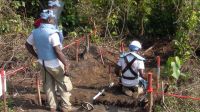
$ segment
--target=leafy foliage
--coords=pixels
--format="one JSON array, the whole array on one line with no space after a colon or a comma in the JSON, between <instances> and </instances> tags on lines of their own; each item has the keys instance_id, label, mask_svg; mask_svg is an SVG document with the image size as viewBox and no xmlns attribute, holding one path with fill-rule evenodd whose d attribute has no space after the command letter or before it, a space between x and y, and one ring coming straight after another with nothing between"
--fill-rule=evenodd
<instances>
[{"instance_id":1,"label":"leafy foliage","mask_svg":"<svg viewBox=\"0 0 200 112\"><path fill-rule=\"evenodd\" d=\"M61 22L64 28L63 29L66 34L66 32L70 32L76 29L74 28L77 27L79 23L79 20L77 15L76 6L76 2L73 0L65 0L64 3L65 1L65 5L61 18L60 17L61 21Z\"/></svg>"},{"instance_id":2,"label":"leafy foliage","mask_svg":"<svg viewBox=\"0 0 200 112\"><path fill-rule=\"evenodd\" d=\"M101 39L98 35L91 35L91 42L98 44L100 44L102 40Z\"/></svg>"},{"instance_id":3,"label":"leafy foliage","mask_svg":"<svg viewBox=\"0 0 200 112\"><path fill-rule=\"evenodd\" d=\"M23 7L25 6L25 2L14 1L10 3L11 2L4 1L0 1L3 3L1 4L0 5L0 13L1 11L0 16L0 34L8 33L12 33L15 32L15 33L19 32L23 32L28 33L32 27L32 25L26 23L31 23L29 22L34 20L31 18L26 18L25 20L24 16L16 13L16 10L20 8L18 7Z\"/></svg>"},{"instance_id":4,"label":"leafy foliage","mask_svg":"<svg viewBox=\"0 0 200 112\"><path fill-rule=\"evenodd\" d=\"M182 2L179 7L180 7L177 23L177 29L174 42L175 43L176 53L183 61L185 61L190 58L193 50L194 50L192 44L193 43L198 40L199 37L193 38L191 38L198 34L198 30L200 22L200 8L198 7L200 3L200 1L197 0L189 1L186 0Z\"/></svg>"},{"instance_id":5,"label":"leafy foliage","mask_svg":"<svg viewBox=\"0 0 200 112\"><path fill-rule=\"evenodd\" d=\"M6 102L8 106L8 112L14 112L13 106L12 103L13 105L13 100L11 98L7 99L7 102ZM0 110L4 110L4 104L2 103L4 103L2 99L0 102Z\"/></svg>"},{"instance_id":6,"label":"leafy foliage","mask_svg":"<svg viewBox=\"0 0 200 112\"><path fill-rule=\"evenodd\" d=\"M169 36L174 34L176 30L176 24L174 24L174 20L175 22L177 17L176 7L175 9L176 5L174 2L174 0L168 0L164 1L160 0L152 0L151 5L151 14L148 16L149 22L147 25L148 29L149 28L148 32L150 35L159 36L161 38L165 38Z\"/></svg>"},{"instance_id":7,"label":"leafy foliage","mask_svg":"<svg viewBox=\"0 0 200 112\"><path fill-rule=\"evenodd\" d=\"M176 80L178 80L180 76L185 76L185 74L183 73L181 73L181 67L183 63L181 59L180 61L180 58L176 56L174 57L172 57L168 58L167 63L165 69L166 67L165 71L165 75L166 73L167 75L172 77Z\"/></svg>"}]
</instances>

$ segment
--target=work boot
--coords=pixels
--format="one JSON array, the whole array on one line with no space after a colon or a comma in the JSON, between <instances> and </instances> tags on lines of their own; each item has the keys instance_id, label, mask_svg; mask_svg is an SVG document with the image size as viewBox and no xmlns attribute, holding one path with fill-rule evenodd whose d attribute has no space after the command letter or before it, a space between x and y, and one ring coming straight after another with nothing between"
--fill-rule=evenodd
<instances>
[{"instance_id":1,"label":"work boot","mask_svg":"<svg viewBox=\"0 0 200 112\"><path fill-rule=\"evenodd\" d=\"M122 91L128 96L132 96L133 94L133 92L127 88L126 87L122 87Z\"/></svg>"},{"instance_id":2,"label":"work boot","mask_svg":"<svg viewBox=\"0 0 200 112\"><path fill-rule=\"evenodd\" d=\"M138 90L137 91L139 95L140 95L144 93L144 89L142 87L138 87Z\"/></svg>"},{"instance_id":3,"label":"work boot","mask_svg":"<svg viewBox=\"0 0 200 112\"><path fill-rule=\"evenodd\" d=\"M126 89L125 94L129 96L133 96L133 92L131 90L127 90Z\"/></svg>"}]
</instances>

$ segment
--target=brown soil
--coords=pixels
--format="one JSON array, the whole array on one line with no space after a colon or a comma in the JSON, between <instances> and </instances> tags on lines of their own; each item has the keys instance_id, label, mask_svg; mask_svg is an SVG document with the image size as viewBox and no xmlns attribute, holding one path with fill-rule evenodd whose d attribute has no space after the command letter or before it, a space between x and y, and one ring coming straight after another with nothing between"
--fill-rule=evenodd
<instances>
[{"instance_id":1,"label":"brown soil","mask_svg":"<svg viewBox=\"0 0 200 112\"><path fill-rule=\"evenodd\" d=\"M108 61L109 60L116 62L115 56L111 54L104 54L104 66L102 63L99 55L98 54L98 48L92 46L89 53L85 53L84 57L80 57L80 61L77 63L74 59L75 53L73 52L74 48L64 51L69 59L71 60L71 66L70 68L71 78L74 88L72 91L72 95L71 100L72 104L80 108L81 103L85 101L92 103L92 97L96 95L101 89L109 85L110 82L114 82L116 84L111 89L107 91L93 102L97 106L93 112L97 112L101 110L101 112L106 112L107 108L103 106L104 111L100 109L102 106L98 106L101 104L111 106L130 108L135 111L141 111L141 108L138 110L137 100L130 98L132 97L125 96L122 92L121 94L121 89L119 85L118 78L114 74L114 67L112 62ZM25 74L19 73L14 76L10 78L9 82L8 89L9 96L12 100L10 107L14 106L14 110L18 111L41 112L46 112L47 108L43 105L46 105L45 100L45 96L43 93L42 96L43 106L38 106L37 99L37 95L35 77L37 75L29 74L27 76L27 71L32 71L28 69ZM147 61L148 67L155 67L155 61L153 61L155 58L155 49L158 55L166 56L169 51L172 51L169 44L164 46L159 44L152 49L145 54L150 61ZM111 71L109 74L109 64L111 64ZM81 49L80 50L81 52L85 52ZM110 108L111 111L114 108ZM165 47L167 47L164 52ZM133 107L136 108L137 109L133 109ZM161 46L162 48L158 48ZM81 56L82 54L78 55Z\"/></svg>"}]
</instances>

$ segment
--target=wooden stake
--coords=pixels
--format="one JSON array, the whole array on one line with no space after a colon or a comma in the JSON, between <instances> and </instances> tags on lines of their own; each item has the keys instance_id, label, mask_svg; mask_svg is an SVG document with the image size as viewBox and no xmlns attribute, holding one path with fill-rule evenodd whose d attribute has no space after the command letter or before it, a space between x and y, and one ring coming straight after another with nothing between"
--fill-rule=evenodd
<instances>
[{"instance_id":1,"label":"wooden stake","mask_svg":"<svg viewBox=\"0 0 200 112\"><path fill-rule=\"evenodd\" d=\"M103 58L102 50L99 48L100 56L101 56L101 60L103 65L105 64Z\"/></svg>"},{"instance_id":2,"label":"wooden stake","mask_svg":"<svg viewBox=\"0 0 200 112\"><path fill-rule=\"evenodd\" d=\"M161 89L163 94L162 95L162 103L165 104L164 101L164 82L162 81L161 85Z\"/></svg>"},{"instance_id":3,"label":"wooden stake","mask_svg":"<svg viewBox=\"0 0 200 112\"><path fill-rule=\"evenodd\" d=\"M157 63L157 69L156 82L156 91L157 93L159 89L160 75L160 56L158 56L156 57Z\"/></svg>"},{"instance_id":4,"label":"wooden stake","mask_svg":"<svg viewBox=\"0 0 200 112\"><path fill-rule=\"evenodd\" d=\"M111 65L109 63L109 69L108 67L109 71L108 69L110 75L111 71Z\"/></svg>"},{"instance_id":5,"label":"wooden stake","mask_svg":"<svg viewBox=\"0 0 200 112\"><path fill-rule=\"evenodd\" d=\"M120 46L119 51L121 54L122 50L122 42L120 40Z\"/></svg>"},{"instance_id":6,"label":"wooden stake","mask_svg":"<svg viewBox=\"0 0 200 112\"><path fill-rule=\"evenodd\" d=\"M79 48L79 41L76 41L76 60L78 63L79 59L78 60L79 56L78 58Z\"/></svg>"},{"instance_id":7,"label":"wooden stake","mask_svg":"<svg viewBox=\"0 0 200 112\"><path fill-rule=\"evenodd\" d=\"M125 50L124 46L125 47L124 43L122 41L122 52L123 54Z\"/></svg>"},{"instance_id":8,"label":"wooden stake","mask_svg":"<svg viewBox=\"0 0 200 112\"><path fill-rule=\"evenodd\" d=\"M38 75L40 74L37 74L36 77L36 82L37 88L38 98L38 102L41 107L42 105L41 99L40 88L40 80Z\"/></svg>"},{"instance_id":9,"label":"wooden stake","mask_svg":"<svg viewBox=\"0 0 200 112\"><path fill-rule=\"evenodd\" d=\"M149 72L148 75L148 86L149 100L149 105L148 112L152 112L153 100L153 94L152 81L152 73Z\"/></svg>"},{"instance_id":10,"label":"wooden stake","mask_svg":"<svg viewBox=\"0 0 200 112\"><path fill-rule=\"evenodd\" d=\"M86 52L88 53L89 52L90 44L90 39L88 34L86 37Z\"/></svg>"}]
</instances>

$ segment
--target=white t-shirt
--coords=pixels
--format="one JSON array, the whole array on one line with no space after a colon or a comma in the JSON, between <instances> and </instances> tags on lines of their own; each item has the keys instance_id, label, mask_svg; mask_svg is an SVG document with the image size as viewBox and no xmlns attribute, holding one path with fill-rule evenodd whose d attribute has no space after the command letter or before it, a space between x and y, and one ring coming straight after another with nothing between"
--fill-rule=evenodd
<instances>
[{"instance_id":1,"label":"white t-shirt","mask_svg":"<svg viewBox=\"0 0 200 112\"><path fill-rule=\"evenodd\" d=\"M131 66L134 71L139 74L139 69L145 69L144 63L145 62L137 59L136 59L132 65L133 66ZM122 85L127 86L127 87L134 86L138 85L140 79L141 79L140 75L139 78L134 80L130 80L122 78ZM118 66L122 67L122 71L126 66L126 63L124 59L125 58L120 58L117 64ZM133 77L133 75L130 71L129 68L123 75L127 77ZM136 58L132 55L127 55L127 58L129 62L134 58Z\"/></svg>"},{"instance_id":2,"label":"white t-shirt","mask_svg":"<svg viewBox=\"0 0 200 112\"><path fill-rule=\"evenodd\" d=\"M57 45L61 46L61 45L58 33L55 33L49 36L49 41L51 45L52 43L52 46L59 46ZM46 67L53 68L55 68L61 65L63 63L58 59L54 59L52 60L44 61ZM35 46L34 44L35 42L34 41L33 34L32 34L28 37L27 41L30 45ZM41 65L42 64L42 60L40 59L38 59L38 61Z\"/></svg>"}]
</instances>

